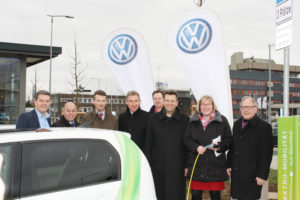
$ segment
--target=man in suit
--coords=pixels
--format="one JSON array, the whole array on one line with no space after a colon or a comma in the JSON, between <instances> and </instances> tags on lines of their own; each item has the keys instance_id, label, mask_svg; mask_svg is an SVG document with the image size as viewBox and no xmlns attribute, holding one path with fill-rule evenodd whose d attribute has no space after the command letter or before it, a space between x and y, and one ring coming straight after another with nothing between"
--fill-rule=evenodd
<instances>
[{"instance_id":1,"label":"man in suit","mask_svg":"<svg viewBox=\"0 0 300 200\"><path fill-rule=\"evenodd\" d=\"M35 109L29 112L23 113L22 113L19 118L16 125L16 129L35 129L46 128L50 128L51 123L50 120L49 115L47 112L50 106L50 93L46 91L43 90L39 90L34 96L34 103Z\"/></svg>"},{"instance_id":2,"label":"man in suit","mask_svg":"<svg viewBox=\"0 0 300 200\"><path fill-rule=\"evenodd\" d=\"M117 130L118 128L118 123L116 117L112 115L111 111L107 108L107 96L105 92L101 90L97 90L94 94L93 102L95 109L95 110L91 112L84 115L82 120L83 126L87 127L86 125L88 122L88 126L92 128L101 128L106 129Z\"/></svg>"},{"instance_id":3,"label":"man in suit","mask_svg":"<svg viewBox=\"0 0 300 200\"><path fill-rule=\"evenodd\" d=\"M262 186L263 186L268 178L273 152L273 142L271 125L258 117L257 114L258 109L256 100L252 97L246 96L241 99L240 109L242 117L235 122L233 128L233 143L228 153L227 168L228 175L231 176L231 195L233 199L241 199L249 200L260 199Z\"/></svg>"},{"instance_id":4,"label":"man in suit","mask_svg":"<svg viewBox=\"0 0 300 200\"><path fill-rule=\"evenodd\" d=\"M145 136L147 130L147 126L149 115L150 114L140 108L140 104L141 102L139 93L135 91L129 91L127 94L126 105L127 103L127 111L119 115L119 130L122 131L127 132L131 134L131 139L138 145L141 150L144 150Z\"/></svg>"},{"instance_id":5,"label":"man in suit","mask_svg":"<svg viewBox=\"0 0 300 200\"><path fill-rule=\"evenodd\" d=\"M78 127L80 125L77 121L76 118L77 114L77 110L76 105L72 102L68 102L66 103L65 103L62 114L60 117L60 120L57 120L53 125L52 123L52 127Z\"/></svg>"},{"instance_id":6,"label":"man in suit","mask_svg":"<svg viewBox=\"0 0 300 200\"><path fill-rule=\"evenodd\" d=\"M152 94L153 101L154 105L151 108L149 112L151 113L155 113L160 112L164 109L164 92L161 90L155 90Z\"/></svg>"}]
</instances>

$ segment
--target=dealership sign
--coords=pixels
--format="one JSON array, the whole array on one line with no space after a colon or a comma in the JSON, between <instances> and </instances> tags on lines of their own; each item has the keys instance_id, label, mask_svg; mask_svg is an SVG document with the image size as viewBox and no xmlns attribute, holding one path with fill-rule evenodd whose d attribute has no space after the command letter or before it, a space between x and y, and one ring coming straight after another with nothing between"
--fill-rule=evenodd
<instances>
[{"instance_id":1,"label":"dealership sign","mask_svg":"<svg viewBox=\"0 0 300 200\"><path fill-rule=\"evenodd\" d=\"M276 50L282 49L290 46L292 41L292 0L276 0Z\"/></svg>"},{"instance_id":2,"label":"dealership sign","mask_svg":"<svg viewBox=\"0 0 300 200\"><path fill-rule=\"evenodd\" d=\"M285 200L293 200L300 199L300 179L299 175L300 153L300 139L299 135L300 131L300 116L294 116L292 117L286 117L278 119L278 199Z\"/></svg>"}]
</instances>

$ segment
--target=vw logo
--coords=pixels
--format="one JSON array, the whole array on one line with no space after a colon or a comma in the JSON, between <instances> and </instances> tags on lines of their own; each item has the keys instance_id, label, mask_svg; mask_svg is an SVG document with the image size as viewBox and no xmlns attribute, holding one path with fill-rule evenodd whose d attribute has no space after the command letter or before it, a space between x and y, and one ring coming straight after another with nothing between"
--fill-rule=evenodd
<instances>
[{"instance_id":1,"label":"vw logo","mask_svg":"<svg viewBox=\"0 0 300 200\"><path fill-rule=\"evenodd\" d=\"M108 47L108 53L109 57L114 63L122 65L131 62L135 57L137 53L138 48L137 47L136 40L135 42L134 38L129 35L125 34L120 34L112 39L109 44Z\"/></svg>"},{"instance_id":2,"label":"vw logo","mask_svg":"<svg viewBox=\"0 0 300 200\"><path fill-rule=\"evenodd\" d=\"M188 21L181 26L177 34L176 41L179 48L184 52L194 54L200 52L206 48L209 44L211 40L212 36L212 30L210 24L206 21L202 19L198 18L197 19L193 19Z\"/></svg>"}]
</instances>

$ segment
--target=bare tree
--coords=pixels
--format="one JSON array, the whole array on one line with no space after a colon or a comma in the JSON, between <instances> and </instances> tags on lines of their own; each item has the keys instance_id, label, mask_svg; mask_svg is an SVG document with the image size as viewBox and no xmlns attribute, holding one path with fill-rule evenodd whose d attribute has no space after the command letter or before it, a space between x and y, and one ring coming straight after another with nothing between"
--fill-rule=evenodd
<instances>
[{"instance_id":1,"label":"bare tree","mask_svg":"<svg viewBox=\"0 0 300 200\"><path fill-rule=\"evenodd\" d=\"M84 91L84 85L87 79L85 72L87 68L82 68L81 65L82 64L81 61L79 54L78 46L76 40L74 42L74 48L72 53L70 56L72 61L71 62L70 74L71 76L71 81L69 81L69 83L72 87L72 94L74 91L76 95L74 104L75 103L78 109L80 106L79 98L80 94Z\"/></svg>"},{"instance_id":2,"label":"bare tree","mask_svg":"<svg viewBox=\"0 0 300 200\"><path fill-rule=\"evenodd\" d=\"M38 76L38 72L36 68L35 67L34 78L35 79L31 80L32 86L32 101L34 96L40 88L39 83L39 79L37 78Z\"/></svg>"}]
</instances>

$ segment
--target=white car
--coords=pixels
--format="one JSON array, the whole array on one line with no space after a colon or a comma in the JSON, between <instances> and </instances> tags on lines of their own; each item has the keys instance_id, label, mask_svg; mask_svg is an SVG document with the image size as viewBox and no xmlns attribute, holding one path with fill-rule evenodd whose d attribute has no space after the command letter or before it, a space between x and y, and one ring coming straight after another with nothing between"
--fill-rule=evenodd
<instances>
[{"instance_id":1,"label":"white car","mask_svg":"<svg viewBox=\"0 0 300 200\"><path fill-rule=\"evenodd\" d=\"M128 134L122 132L102 129L74 128L51 128L50 131L43 132L29 131L13 132L0 130L0 154L1 182L5 184L5 188L1 188L4 192L4 199L52 200L108 200L112 199L125 200L148 200L156 199L155 190L151 170L147 160L139 148L130 139Z\"/></svg>"}]
</instances>

